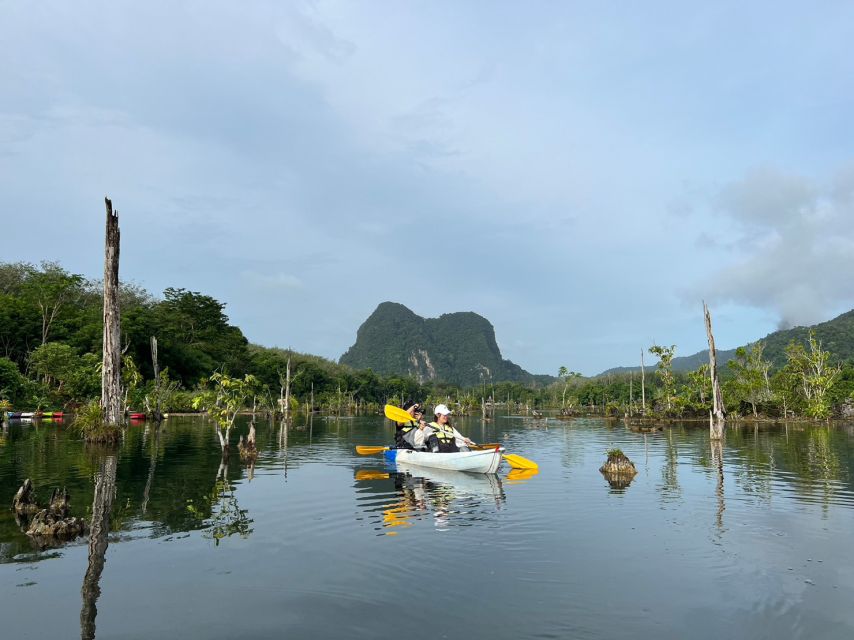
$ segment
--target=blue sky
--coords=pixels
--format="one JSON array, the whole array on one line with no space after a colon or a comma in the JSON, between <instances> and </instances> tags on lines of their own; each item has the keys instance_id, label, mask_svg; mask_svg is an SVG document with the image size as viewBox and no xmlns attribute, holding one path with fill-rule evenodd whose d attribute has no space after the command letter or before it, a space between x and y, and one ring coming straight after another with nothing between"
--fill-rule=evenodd
<instances>
[{"instance_id":1,"label":"blue sky","mask_svg":"<svg viewBox=\"0 0 854 640\"><path fill-rule=\"evenodd\" d=\"M503 354L534 373L555 373L561 364L590 375L614 365L633 364L652 341L676 345L683 356L705 347L701 299L712 307L719 347L735 347L783 326L821 321L854 307L854 84L854 6L849 2L802 3L440 2L0 2L0 210L4 260L58 260L71 270L96 278L102 269L103 195L109 195L122 215L122 276L156 293L171 285L202 291L227 303L227 312L252 340L336 358L352 344L358 326L382 300L402 302L424 317L471 309L493 321Z\"/></svg>"}]
</instances>

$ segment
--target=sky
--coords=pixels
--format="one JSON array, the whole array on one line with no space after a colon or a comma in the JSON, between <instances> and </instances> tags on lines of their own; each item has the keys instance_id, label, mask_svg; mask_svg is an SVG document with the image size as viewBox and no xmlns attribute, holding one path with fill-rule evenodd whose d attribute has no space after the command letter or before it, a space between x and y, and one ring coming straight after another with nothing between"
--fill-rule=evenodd
<instances>
[{"instance_id":1,"label":"sky","mask_svg":"<svg viewBox=\"0 0 854 640\"><path fill-rule=\"evenodd\" d=\"M503 355L532 372L556 374L560 365L590 375L613 366L638 364L641 350L653 344L677 344L677 356L705 349L702 300L710 304L718 348L734 348L782 327L825 321L854 306L854 55L854 5L850 2L502 2L498 1L88 2L0 0L0 261L58 261L69 270L96 279L103 271L104 195L119 211L122 236L121 277L158 294L170 286L214 295L252 342L338 358L355 340L357 328L382 300L401 302L424 317L474 310L492 321Z\"/></svg>"}]
</instances>

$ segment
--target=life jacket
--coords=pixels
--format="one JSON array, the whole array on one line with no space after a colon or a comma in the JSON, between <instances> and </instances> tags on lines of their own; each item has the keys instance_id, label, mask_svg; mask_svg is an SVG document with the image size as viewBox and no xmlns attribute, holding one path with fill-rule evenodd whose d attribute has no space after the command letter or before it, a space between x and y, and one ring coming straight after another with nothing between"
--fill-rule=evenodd
<instances>
[{"instance_id":1,"label":"life jacket","mask_svg":"<svg viewBox=\"0 0 854 640\"><path fill-rule=\"evenodd\" d=\"M417 422L413 420L407 423L396 423L395 440L396 448L403 448L412 449L413 447L410 442L408 442L405 436L417 427Z\"/></svg>"},{"instance_id":2,"label":"life jacket","mask_svg":"<svg viewBox=\"0 0 854 640\"><path fill-rule=\"evenodd\" d=\"M436 422L431 422L429 426L434 430L434 434L441 444L456 443L456 437L454 433L454 429L449 424L441 425Z\"/></svg>"}]
</instances>

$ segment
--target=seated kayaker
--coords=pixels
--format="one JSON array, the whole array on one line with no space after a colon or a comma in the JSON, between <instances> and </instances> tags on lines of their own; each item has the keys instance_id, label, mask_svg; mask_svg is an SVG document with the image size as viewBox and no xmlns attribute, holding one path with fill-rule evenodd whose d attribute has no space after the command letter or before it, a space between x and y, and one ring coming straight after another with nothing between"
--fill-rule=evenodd
<instances>
[{"instance_id":1,"label":"seated kayaker","mask_svg":"<svg viewBox=\"0 0 854 640\"><path fill-rule=\"evenodd\" d=\"M408 400L404 403L402 408L408 412L412 417L411 421L403 423L396 423L395 440L395 447L401 449L415 449L420 448L423 444L423 438L419 438L419 426L423 427L423 420L421 420L424 411L419 403Z\"/></svg>"},{"instance_id":2,"label":"seated kayaker","mask_svg":"<svg viewBox=\"0 0 854 640\"><path fill-rule=\"evenodd\" d=\"M436 452L448 452L467 451L469 446L475 445L473 441L464 436L450 424L450 417L451 411L445 404L438 404L434 410L434 419L425 430L425 440L429 451Z\"/></svg>"}]
</instances>

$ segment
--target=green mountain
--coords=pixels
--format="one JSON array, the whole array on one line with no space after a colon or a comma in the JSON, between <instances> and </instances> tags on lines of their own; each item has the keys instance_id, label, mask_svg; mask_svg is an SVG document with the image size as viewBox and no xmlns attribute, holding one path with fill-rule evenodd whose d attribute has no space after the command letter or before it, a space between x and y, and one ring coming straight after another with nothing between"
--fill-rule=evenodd
<instances>
[{"instance_id":1,"label":"green mountain","mask_svg":"<svg viewBox=\"0 0 854 640\"><path fill-rule=\"evenodd\" d=\"M836 362L854 362L854 309L831 320L808 327L801 326L774 332L761 339L764 344L764 358L769 361L775 369L783 366L786 362L785 348L793 340L806 344L810 328L814 331L817 339L821 342L823 349L831 353ZM708 349L688 356L674 358L672 365L674 372L685 372L694 370L704 363L708 363ZM718 366L725 366L726 362L735 357L736 350L722 350L717 350ZM630 371L640 371L640 366L635 367L619 367L606 370L599 375L626 373Z\"/></svg>"},{"instance_id":2,"label":"green mountain","mask_svg":"<svg viewBox=\"0 0 854 640\"><path fill-rule=\"evenodd\" d=\"M546 384L554 379L550 376L534 376L509 360L503 359L496 341L494 329L489 321L474 312L447 313L437 318L422 318L401 304L383 301L358 329L356 342L340 359L340 363L358 369L370 369L382 375L411 375L421 382L436 380L467 386L474 386L485 382L500 382L505 381Z\"/></svg>"}]
</instances>

